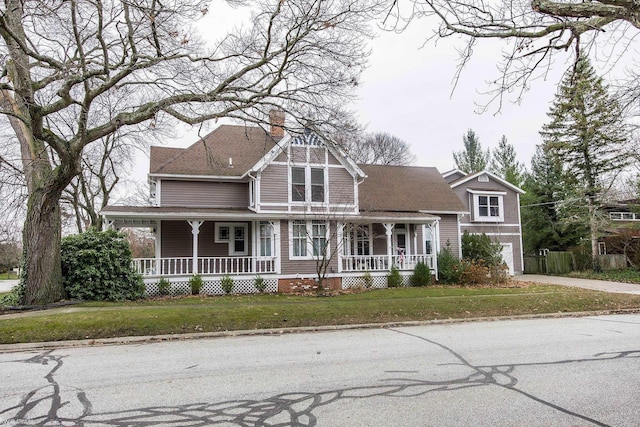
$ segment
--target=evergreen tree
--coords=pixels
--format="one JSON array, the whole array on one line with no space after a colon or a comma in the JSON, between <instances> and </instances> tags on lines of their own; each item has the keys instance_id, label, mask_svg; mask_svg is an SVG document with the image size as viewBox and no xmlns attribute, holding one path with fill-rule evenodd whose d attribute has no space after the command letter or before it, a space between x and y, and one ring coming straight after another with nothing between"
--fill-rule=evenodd
<instances>
[{"instance_id":1,"label":"evergreen tree","mask_svg":"<svg viewBox=\"0 0 640 427\"><path fill-rule=\"evenodd\" d=\"M453 151L453 157L457 168L469 174L475 173L486 169L490 159L490 150L483 151L482 147L477 136L473 130L469 129L463 138L464 149L458 152Z\"/></svg>"},{"instance_id":2,"label":"evergreen tree","mask_svg":"<svg viewBox=\"0 0 640 427\"><path fill-rule=\"evenodd\" d=\"M548 114L551 120L548 124L544 125L541 134L552 156L562 161L567 175L576 179L572 182L576 197L576 202L566 206L573 208L569 215L565 214L565 218L575 218L588 227L594 269L599 269L597 240L600 226L598 218L606 183L613 181L613 176L621 171L629 163L629 153L627 148L629 131L623 120L623 111L619 101L609 94L606 86L594 70L585 56L576 61L573 68L561 83L559 90Z\"/></svg>"},{"instance_id":3,"label":"evergreen tree","mask_svg":"<svg viewBox=\"0 0 640 427\"><path fill-rule=\"evenodd\" d=\"M565 174L561 160L551 154L545 144L536 146L536 151L531 161L530 173L525 174L523 181L523 187L526 193L521 196L521 211L524 253L535 255L542 249L557 250L564 250L577 244L586 231L578 227L568 227L560 216L563 211L562 206L573 201L574 197L569 190L573 186L565 184L571 180Z\"/></svg>"},{"instance_id":4,"label":"evergreen tree","mask_svg":"<svg viewBox=\"0 0 640 427\"><path fill-rule=\"evenodd\" d=\"M491 161L490 171L501 177L513 185L520 187L522 184L524 165L516 160L516 154L514 146L508 143L506 136L503 135L499 142L498 148L494 149Z\"/></svg>"}]
</instances>

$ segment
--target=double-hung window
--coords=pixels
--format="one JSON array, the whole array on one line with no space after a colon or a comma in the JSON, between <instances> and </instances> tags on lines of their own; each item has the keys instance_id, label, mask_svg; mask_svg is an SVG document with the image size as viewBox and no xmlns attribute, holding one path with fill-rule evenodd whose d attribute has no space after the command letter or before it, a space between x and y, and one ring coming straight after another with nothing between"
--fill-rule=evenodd
<instances>
[{"instance_id":1,"label":"double-hung window","mask_svg":"<svg viewBox=\"0 0 640 427\"><path fill-rule=\"evenodd\" d=\"M503 197L504 193L496 192L474 192L472 193L473 197L473 220L480 222L504 222L504 199Z\"/></svg>"},{"instance_id":2,"label":"double-hung window","mask_svg":"<svg viewBox=\"0 0 640 427\"><path fill-rule=\"evenodd\" d=\"M291 202L312 202L321 203L325 201L325 173L324 168L306 167L301 167L295 166L291 168Z\"/></svg>"},{"instance_id":3,"label":"double-hung window","mask_svg":"<svg viewBox=\"0 0 640 427\"><path fill-rule=\"evenodd\" d=\"M500 217L500 205L498 196L478 196L478 202L479 216L484 217Z\"/></svg>"},{"instance_id":4,"label":"double-hung window","mask_svg":"<svg viewBox=\"0 0 640 427\"><path fill-rule=\"evenodd\" d=\"M316 257L325 255L325 252L327 240L327 226L325 221L319 220L312 220L312 240L313 256Z\"/></svg>"},{"instance_id":5,"label":"double-hung window","mask_svg":"<svg viewBox=\"0 0 640 427\"><path fill-rule=\"evenodd\" d=\"M291 233L290 258L302 258L311 259L315 257L323 257L326 253L328 242L327 236L328 222L321 220L313 220L309 221L301 220L295 220L291 222L290 233Z\"/></svg>"},{"instance_id":6,"label":"double-hung window","mask_svg":"<svg viewBox=\"0 0 640 427\"><path fill-rule=\"evenodd\" d=\"M306 172L304 167L291 167L291 200L295 202L304 202L306 199Z\"/></svg>"},{"instance_id":7,"label":"double-hung window","mask_svg":"<svg viewBox=\"0 0 640 427\"><path fill-rule=\"evenodd\" d=\"M356 255L370 255L369 229L369 225L364 225L356 227Z\"/></svg>"},{"instance_id":8,"label":"double-hung window","mask_svg":"<svg viewBox=\"0 0 640 427\"><path fill-rule=\"evenodd\" d=\"M259 246L260 250L259 255L265 257L273 256L273 227L271 223L267 222L260 222L259 227L259 240L260 238Z\"/></svg>"},{"instance_id":9,"label":"double-hung window","mask_svg":"<svg viewBox=\"0 0 640 427\"><path fill-rule=\"evenodd\" d=\"M292 249L291 253L292 257L307 257L307 241L306 222L303 220L294 220L292 224Z\"/></svg>"},{"instance_id":10,"label":"double-hung window","mask_svg":"<svg viewBox=\"0 0 640 427\"><path fill-rule=\"evenodd\" d=\"M325 202L324 195L325 194L324 187L324 169L320 168L310 168L311 180L311 202Z\"/></svg>"}]
</instances>

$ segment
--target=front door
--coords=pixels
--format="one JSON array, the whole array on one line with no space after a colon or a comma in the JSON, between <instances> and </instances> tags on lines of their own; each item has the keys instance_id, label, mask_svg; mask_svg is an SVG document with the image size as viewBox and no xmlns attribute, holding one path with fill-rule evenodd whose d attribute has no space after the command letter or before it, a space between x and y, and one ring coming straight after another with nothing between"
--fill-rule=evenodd
<instances>
[{"instance_id":1,"label":"front door","mask_svg":"<svg viewBox=\"0 0 640 427\"><path fill-rule=\"evenodd\" d=\"M404 262L404 260L407 253L407 231L404 224L397 224L394 228L393 233L393 237L392 241L393 245L393 255L398 257L395 259L397 264L401 267Z\"/></svg>"}]
</instances>

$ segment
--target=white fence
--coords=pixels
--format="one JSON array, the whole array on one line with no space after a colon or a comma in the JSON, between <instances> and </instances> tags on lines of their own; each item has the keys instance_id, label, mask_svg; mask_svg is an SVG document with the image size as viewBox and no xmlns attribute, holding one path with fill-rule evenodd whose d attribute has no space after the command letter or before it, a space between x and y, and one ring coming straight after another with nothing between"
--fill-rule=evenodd
<instances>
[{"instance_id":1,"label":"white fence","mask_svg":"<svg viewBox=\"0 0 640 427\"><path fill-rule=\"evenodd\" d=\"M341 271L345 272L364 271L374 272L375 271L389 271L389 256L385 255L359 255L357 256L341 256L339 261L341 266ZM413 270L419 262L426 264L429 268L433 269L434 265L434 255L395 255L391 256L391 264L396 266L400 270Z\"/></svg>"},{"instance_id":2,"label":"white fence","mask_svg":"<svg viewBox=\"0 0 640 427\"><path fill-rule=\"evenodd\" d=\"M198 267L197 273L202 275L260 273L275 273L275 257L198 257L197 262ZM190 275L196 273L193 268L193 257L179 257L177 258L141 258L133 259L133 269L144 276L177 275Z\"/></svg>"}]
</instances>

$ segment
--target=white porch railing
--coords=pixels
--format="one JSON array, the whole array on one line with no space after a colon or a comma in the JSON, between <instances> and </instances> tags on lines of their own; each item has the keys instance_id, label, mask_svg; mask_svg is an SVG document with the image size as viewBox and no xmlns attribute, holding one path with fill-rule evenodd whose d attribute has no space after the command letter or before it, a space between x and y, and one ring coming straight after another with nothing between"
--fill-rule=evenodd
<instances>
[{"instance_id":1,"label":"white porch railing","mask_svg":"<svg viewBox=\"0 0 640 427\"><path fill-rule=\"evenodd\" d=\"M389 256L385 255L369 255L347 256L345 255L340 257L341 271L345 272L360 271L386 271L390 270L389 263ZM422 262L432 269L434 268L434 255L393 255L390 262L400 270L413 270L418 263Z\"/></svg>"},{"instance_id":2,"label":"white porch railing","mask_svg":"<svg viewBox=\"0 0 640 427\"><path fill-rule=\"evenodd\" d=\"M204 275L241 274L251 273L258 274L275 272L276 257L198 257L198 274ZM175 258L141 258L133 259L132 263L135 271L145 276L178 275L190 275L194 274L193 263L193 257L177 257Z\"/></svg>"}]
</instances>

